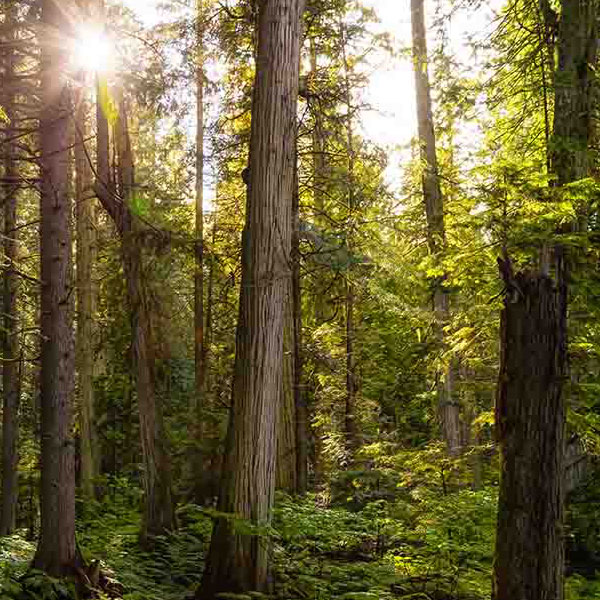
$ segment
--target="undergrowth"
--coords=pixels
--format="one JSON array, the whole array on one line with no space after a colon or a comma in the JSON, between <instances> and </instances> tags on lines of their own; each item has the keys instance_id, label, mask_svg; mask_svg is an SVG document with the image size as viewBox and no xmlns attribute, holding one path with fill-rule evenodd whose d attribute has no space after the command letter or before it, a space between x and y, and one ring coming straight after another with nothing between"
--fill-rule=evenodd
<instances>
[{"instance_id":1,"label":"undergrowth","mask_svg":"<svg viewBox=\"0 0 600 600\"><path fill-rule=\"evenodd\" d=\"M363 487L362 507L322 506L322 498L312 495L300 500L278 494L272 527L268 530L271 540L275 600L486 600L490 597L496 502L494 485L476 492L466 487L449 490L437 485L405 485L397 480L395 493L386 499L378 498ZM191 504L178 510L179 530L157 539L152 553L139 549L140 500L136 487L123 480L115 480L108 486L104 501L78 505L78 543L85 558L100 560L103 573L115 583L115 595L127 600L181 600L191 598L200 581L212 524L210 512ZM70 600L75 597L74 587L67 582L53 580L28 568L36 546L21 533L0 540L0 600ZM566 600L591 600L600 598L599 580L574 574L567 581ZM98 592L97 599L108 600L108 595ZM251 597L239 596L238 600L247 600ZM355 496L350 489L348 498Z\"/></svg>"}]
</instances>

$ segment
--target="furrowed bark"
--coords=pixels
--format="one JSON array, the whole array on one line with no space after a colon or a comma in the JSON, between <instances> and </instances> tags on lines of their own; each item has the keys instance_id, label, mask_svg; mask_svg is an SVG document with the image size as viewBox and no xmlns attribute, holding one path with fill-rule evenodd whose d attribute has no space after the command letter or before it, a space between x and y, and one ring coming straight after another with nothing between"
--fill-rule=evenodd
<instances>
[{"instance_id":1,"label":"furrowed bark","mask_svg":"<svg viewBox=\"0 0 600 600\"><path fill-rule=\"evenodd\" d=\"M501 448L501 475L494 576L494 600L561 600L563 596L564 431L565 421L563 386L566 375L566 288L557 284L547 276L523 273L507 276L508 268L503 269L507 293L501 323L501 362L496 410L496 425Z\"/></svg>"},{"instance_id":2,"label":"furrowed bark","mask_svg":"<svg viewBox=\"0 0 600 600\"><path fill-rule=\"evenodd\" d=\"M74 356L72 291L73 291L70 223L71 205L68 193L68 161L70 98L67 76L68 56L65 45L61 42L68 29L64 10L53 0L42 0L42 106L40 118L41 165L41 318L41 528L39 544L34 562L35 567L57 577L71 572L76 564L74 443L72 437L72 402L74 387Z\"/></svg>"},{"instance_id":3,"label":"furrowed bark","mask_svg":"<svg viewBox=\"0 0 600 600\"><path fill-rule=\"evenodd\" d=\"M19 183L11 184L7 182L4 187L4 231L3 304L3 325L4 329L2 337L3 349L2 371L3 397L2 457L2 508L0 520L0 535L10 535L16 527L18 496L18 448L20 389L20 347L18 333L17 297L18 283L15 267L18 246L17 209ZM15 58L12 48L17 39L15 31L16 19L14 3L9 0L4 0L3 5L5 16L3 39L6 43L2 58L7 87L3 101L3 106L8 121L3 132L6 139L11 139L16 123L16 114L14 108L15 94L11 92L11 85L15 72ZM19 172L13 144L8 143L4 145L4 176L9 181L17 180Z\"/></svg>"},{"instance_id":4,"label":"furrowed bark","mask_svg":"<svg viewBox=\"0 0 600 600\"><path fill-rule=\"evenodd\" d=\"M258 5L258 49L252 115L250 151L250 173L242 256L242 280L231 412L219 506L219 510L231 516L216 520L201 588L197 598L212 600L218 592L266 591L269 582L268 535L261 528L269 526L273 501L278 405L281 391L285 293L290 277L291 241L291 213L294 179L296 112L298 89L300 32L303 2L296 0L266 0Z\"/></svg>"},{"instance_id":5,"label":"furrowed bark","mask_svg":"<svg viewBox=\"0 0 600 600\"><path fill-rule=\"evenodd\" d=\"M548 274L550 267L542 262L542 274L520 273L514 276L507 258L500 263L508 294L502 320L502 355L497 407L497 426L501 443L502 461L494 574L494 600L562 600L564 593L564 547L565 445L564 441L565 413L564 384L568 377L567 340L567 311L569 272L575 265L572 251L568 253L560 240L554 246L554 282ZM554 76L555 90L554 128L550 152L552 172L559 187L589 177L594 103L596 91L595 74L598 40L598 5L596 0L564 0L558 26L558 67ZM587 229L587 200L582 199L577 221L557 233L568 233ZM547 24L555 22L548 2L543 2Z\"/></svg>"}]
</instances>

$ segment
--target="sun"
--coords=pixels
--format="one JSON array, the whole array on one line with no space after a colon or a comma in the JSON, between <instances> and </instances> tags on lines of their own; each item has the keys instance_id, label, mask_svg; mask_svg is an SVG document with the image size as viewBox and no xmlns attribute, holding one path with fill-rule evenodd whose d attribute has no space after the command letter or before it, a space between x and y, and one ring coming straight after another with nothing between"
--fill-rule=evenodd
<instances>
[{"instance_id":1,"label":"sun","mask_svg":"<svg viewBox=\"0 0 600 600\"><path fill-rule=\"evenodd\" d=\"M110 39L102 29L89 25L83 25L79 30L73 44L73 63L76 69L91 72L105 72L110 69L113 57L113 45Z\"/></svg>"}]
</instances>

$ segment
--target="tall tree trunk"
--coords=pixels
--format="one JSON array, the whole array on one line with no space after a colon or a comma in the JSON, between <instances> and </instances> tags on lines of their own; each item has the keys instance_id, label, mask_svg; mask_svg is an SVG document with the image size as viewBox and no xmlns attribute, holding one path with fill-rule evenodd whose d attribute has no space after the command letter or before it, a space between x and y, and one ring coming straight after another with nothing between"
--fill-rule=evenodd
<instances>
[{"instance_id":1,"label":"tall tree trunk","mask_svg":"<svg viewBox=\"0 0 600 600\"><path fill-rule=\"evenodd\" d=\"M312 167L313 187L314 221L318 229L323 231L325 222L325 199L326 171L325 140L318 68L318 53L315 40L311 37L310 44L311 78L313 91L317 99L313 106L313 115L314 121L312 137ZM315 326L318 327L324 323L328 317L326 301L327 286L324 271L320 270L316 273L314 287L314 316ZM320 489L324 482L324 467L323 446L322 439L324 434L322 425L312 425L312 434L314 441L314 448L312 458L314 473L314 489ZM315 372L310 383L314 397L313 406L317 406L319 394L318 380ZM317 369L321 366L317 364Z\"/></svg>"},{"instance_id":2,"label":"tall tree trunk","mask_svg":"<svg viewBox=\"0 0 600 600\"><path fill-rule=\"evenodd\" d=\"M206 356L204 336L204 253L203 231L204 227L204 49L204 0L196 0L197 64L196 74L197 94L196 170L196 180L195 233L196 237L195 248L194 296L195 342L195 403L194 418L195 428L192 472L196 482L195 489L195 498L198 503L202 503L206 495L206 478L204 473L205 467L201 445L203 441L203 414L205 398Z\"/></svg>"},{"instance_id":3,"label":"tall tree trunk","mask_svg":"<svg viewBox=\"0 0 600 600\"><path fill-rule=\"evenodd\" d=\"M566 288L556 284L548 276L520 273L513 277L508 259L501 265L507 291L502 317L501 334L502 351L497 404L496 426L501 447L501 475L494 575L494 600L561 600L563 596L563 504L564 422L565 414L562 392L566 360Z\"/></svg>"},{"instance_id":4,"label":"tall tree trunk","mask_svg":"<svg viewBox=\"0 0 600 600\"><path fill-rule=\"evenodd\" d=\"M294 493L296 486L296 425L294 383L294 333L292 283L290 279L287 286L284 313L284 317L282 382L277 427L276 488L290 493Z\"/></svg>"},{"instance_id":5,"label":"tall tree trunk","mask_svg":"<svg viewBox=\"0 0 600 600\"><path fill-rule=\"evenodd\" d=\"M412 37L418 125L418 130L421 158L423 164L422 187L426 212L428 247L439 267L446 244L444 218L444 204L439 177L428 68L428 59L424 7L424 0L411 0ZM451 454L455 454L460 448L460 434L459 403L454 397L454 369L452 363L445 369L441 369L437 376L438 407L443 437ZM438 337L442 346L444 342L443 324L449 315L449 298L443 286L444 276L434 281L433 302Z\"/></svg>"},{"instance_id":6,"label":"tall tree trunk","mask_svg":"<svg viewBox=\"0 0 600 600\"><path fill-rule=\"evenodd\" d=\"M231 412L219 506L219 511L230 514L231 518L219 518L215 524L199 598L212 600L218 592L264 591L268 586L268 538L260 532L242 532L233 520L243 519L250 526L264 526L270 523L273 500L278 403L281 389L285 294L290 277L291 241L291 214L294 180L296 113L298 87L302 0L265 0L258 5L258 50L253 102L250 149L250 173L242 256L242 280Z\"/></svg>"},{"instance_id":7,"label":"tall tree trunk","mask_svg":"<svg viewBox=\"0 0 600 600\"><path fill-rule=\"evenodd\" d=\"M297 159L294 168L294 191L292 207L292 272L291 291L292 295L293 347L293 392L295 412L295 474L295 491L299 494L306 494L308 482L308 411L303 383L304 377L302 343L302 299L301 276L300 233L300 218L298 168Z\"/></svg>"},{"instance_id":8,"label":"tall tree trunk","mask_svg":"<svg viewBox=\"0 0 600 600\"><path fill-rule=\"evenodd\" d=\"M345 431L347 454L351 462L355 452L359 445L359 434L356 410L357 388L357 369L355 351L355 292L349 263L345 284L346 365ZM340 26L341 44L344 72L344 99L346 106L346 140L348 157L347 172L347 207L346 244L350 258L352 251L352 240L354 231L356 206L355 191L356 182L355 173L355 154L353 130L353 112L350 77L350 67L347 56L347 48L346 29L341 16L339 26Z\"/></svg>"},{"instance_id":9,"label":"tall tree trunk","mask_svg":"<svg viewBox=\"0 0 600 600\"><path fill-rule=\"evenodd\" d=\"M68 182L69 111L71 110L67 77L68 55L63 41L69 28L64 9L53 0L42 0L42 106L40 120L41 160L41 296L41 534L34 565L54 576L64 575L73 568L77 556L75 540L75 494L74 445L72 437L72 402L74 383L74 343L73 336L71 232L70 228L71 206L67 192Z\"/></svg>"},{"instance_id":10,"label":"tall tree trunk","mask_svg":"<svg viewBox=\"0 0 600 600\"><path fill-rule=\"evenodd\" d=\"M91 195L92 187L92 175L84 146L87 128L88 105L85 89L85 81L83 75L80 79L80 90L77 100L75 121L77 138L75 146L75 206L77 241L76 268L77 284L77 329L76 336L81 454L81 486L84 498L89 500L95 497L94 482L98 474L98 465L93 384L94 370L93 336L94 332L95 287L93 281L93 266L96 254L96 238L95 211Z\"/></svg>"},{"instance_id":11,"label":"tall tree trunk","mask_svg":"<svg viewBox=\"0 0 600 600\"><path fill-rule=\"evenodd\" d=\"M310 45L310 56L312 89L315 99L313 106L313 116L314 120L312 136L312 152L313 162L312 166L314 217L315 224L319 230L323 230L325 222L325 196L326 176L325 141L321 100L318 75L318 55L315 41L311 38ZM319 272L316 276L315 293L315 319L317 327L327 319L326 295L327 283L323 274Z\"/></svg>"},{"instance_id":12,"label":"tall tree trunk","mask_svg":"<svg viewBox=\"0 0 600 600\"><path fill-rule=\"evenodd\" d=\"M525 598L529 600L562 600L564 593L564 558L563 537L565 457L564 431L565 421L564 382L568 375L567 352L567 286L570 262L561 243L554 247L556 284L546 275L512 274L508 260L500 262L510 298L505 302L502 323L502 355L497 407L497 423L501 444L501 473L494 575L494 600ZM590 152L595 94L595 69L598 40L598 6L595 0L563 0L558 39L558 69L555 75L555 104L551 167L560 186L589 176ZM587 226L585 209L576 223L571 230ZM546 16L547 23L554 20Z\"/></svg>"},{"instance_id":13,"label":"tall tree trunk","mask_svg":"<svg viewBox=\"0 0 600 600\"><path fill-rule=\"evenodd\" d=\"M17 216L18 173L13 143L4 143L4 174L6 181L4 199L4 228L3 317L4 330L2 335L3 349L2 372L3 397L2 462L2 509L0 521L0 535L9 535L14 531L16 524L18 497L18 442L20 386L20 373L17 304L17 276L15 271L18 243ZM14 88L15 65L14 46L17 39L15 32L16 24L15 5L9 0L4 0L3 5L5 16L4 26L5 30L4 40L5 48L3 57L5 82L7 91L2 103L8 120L5 130L6 139L10 139L14 132L16 115L14 108L15 101Z\"/></svg>"},{"instance_id":14,"label":"tall tree trunk","mask_svg":"<svg viewBox=\"0 0 600 600\"><path fill-rule=\"evenodd\" d=\"M598 0L562 0L562 11L559 24L558 47L558 68L555 78L555 109L551 161L552 169L560 186L588 176L592 165L590 144L593 136L593 123L596 98L596 72L595 68L598 50Z\"/></svg>"},{"instance_id":15,"label":"tall tree trunk","mask_svg":"<svg viewBox=\"0 0 600 600\"><path fill-rule=\"evenodd\" d=\"M140 423L140 431L144 472L144 511L140 540L143 545L150 545L155 537L175 528L174 502L171 487L171 468L166 443L161 402L156 390L155 358L149 305L144 279L142 248L142 229L130 207L135 185L133 158L127 122L126 104L121 99L114 134L118 185L112 181L109 173L108 142L108 124L100 101L97 113L98 128L97 151L98 159L96 192L103 206L113 220L121 239L121 249L128 301L131 314L133 359L136 371L136 386ZM99 85L98 98L106 97L108 92Z\"/></svg>"}]
</instances>

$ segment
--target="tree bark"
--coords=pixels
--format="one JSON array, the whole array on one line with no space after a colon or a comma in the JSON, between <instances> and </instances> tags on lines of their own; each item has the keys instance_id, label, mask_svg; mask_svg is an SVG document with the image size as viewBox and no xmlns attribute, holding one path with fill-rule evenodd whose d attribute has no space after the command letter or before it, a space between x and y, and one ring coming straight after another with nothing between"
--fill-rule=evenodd
<instances>
[{"instance_id":1,"label":"tree bark","mask_svg":"<svg viewBox=\"0 0 600 600\"><path fill-rule=\"evenodd\" d=\"M318 54L315 41L311 38L310 49L312 92L315 98L313 106L313 116L314 120L312 136L312 152L313 162L312 167L314 214L314 223L321 232L325 227L325 192L327 176L326 171L325 139L321 98L318 76ZM326 299L327 281L321 268L316 275L314 304L315 308L314 314L317 327L328 318Z\"/></svg>"},{"instance_id":2,"label":"tree bark","mask_svg":"<svg viewBox=\"0 0 600 600\"><path fill-rule=\"evenodd\" d=\"M494 600L561 600L563 596L563 570L564 440L565 414L562 394L566 360L566 289L547 276L522 273L512 276L508 260L501 264L507 290L501 321L501 362L496 410L496 427L501 446L501 474L494 577Z\"/></svg>"},{"instance_id":3,"label":"tree bark","mask_svg":"<svg viewBox=\"0 0 600 600\"><path fill-rule=\"evenodd\" d=\"M193 421L195 425L194 444L192 455L192 472L195 479L195 498L197 503L202 504L206 497L206 484L205 467L202 449L206 370L206 355L204 337L204 244L203 238L204 220L204 49L204 0L196 0L197 66L196 70L197 100L196 167L195 246L194 299L195 357L195 397Z\"/></svg>"},{"instance_id":4,"label":"tree bark","mask_svg":"<svg viewBox=\"0 0 600 600\"><path fill-rule=\"evenodd\" d=\"M438 167L428 68L428 59L424 7L424 0L411 0L411 11L413 54L417 110L418 132L422 165L422 185L427 223L427 239L430 253L434 258L437 267L441 266L442 256L446 246L446 239L444 219L444 201L441 189ZM438 408L441 424L442 436L446 443L450 454L456 454L460 448L460 432L459 403L454 397L454 381L453 364L444 369L440 369L436 377L437 382ZM434 283L433 299L434 315L437 325L437 335L443 348L444 342L443 325L449 316L449 297L443 286L444 276L440 276Z\"/></svg>"},{"instance_id":5,"label":"tree bark","mask_svg":"<svg viewBox=\"0 0 600 600\"><path fill-rule=\"evenodd\" d=\"M295 493L302 495L306 493L308 485L308 410L303 382L304 378L302 341L302 298L301 275L300 234L300 216L298 171L297 162L294 166L294 191L292 207L292 273L291 290L292 294L293 346L293 392L295 412Z\"/></svg>"},{"instance_id":6,"label":"tree bark","mask_svg":"<svg viewBox=\"0 0 600 600\"><path fill-rule=\"evenodd\" d=\"M513 277L508 260L499 261L511 300L507 299L502 320L502 355L497 407L497 425L501 443L502 460L494 575L494 600L562 600L564 593L564 567L563 530L565 483L565 403L563 397L564 380L568 377L567 348L567 306L570 259L560 241L554 248L556 285L547 275L519 274ZM598 40L598 6L595 0L563 0L558 39L558 67L555 77L555 103L551 166L559 186L588 177L591 165L590 152L595 94L595 69ZM587 227L587 209L578 214L578 222L567 229L571 231ZM546 23L552 22L552 15L546 12ZM544 3L547 12L550 4Z\"/></svg>"},{"instance_id":7,"label":"tree bark","mask_svg":"<svg viewBox=\"0 0 600 600\"><path fill-rule=\"evenodd\" d=\"M93 266L96 255L96 217L92 197L92 175L89 162L85 152L84 141L86 137L88 109L84 78L80 77L80 88L75 109L76 134L75 153L75 207L77 242L76 264L77 302L77 330L76 334L81 460L81 487L84 499L92 500L95 496L94 482L98 475L98 468L93 381L94 375L94 354L93 349L95 297L95 287L93 281Z\"/></svg>"},{"instance_id":8,"label":"tree bark","mask_svg":"<svg viewBox=\"0 0 600 600\"><path fill-rule=\"evenodd\" d=\"M53 0L42 0L42 106L40 118L41 164L41 335L42 339L41 360L41 533L34 565L52 575L59 576L69 572L76 563L74 445L72 437L72 402L74 383L74 347L73 332L71 231L70 227L71 205L68 195L68 178L69 114L71 110L67 77L68 55L63 41L68 30L64 9Z\"/></svg>"},{"instance_id":9,"label":"tree bark","mask_svg":"<svg viewBox=\"0 0 600 600\"><path fill-rule=\"evenodd\" d=\"M284 311L283 356L281 395L277 428L276 489L283 490L289 493L294 493L296 486L296 424L294 382L295 371L294 356L294 331L292 285L291 279L287 285Z\"/></svg>"},{"instance_id":10,"label":"tree bark","mask_svg":"<svg viewBox=\"0 0 600 600\"><path fill-rule=\"evenodd\" d=\"M563 185L588 176L591 165L591 143L593 135L593 123L596 98L596 64L598 49L598 9L597 0L562 0L562 10L558 30L558 66L555 78L555 110L551 158L552 172L556 175L558 184Z\"/></svg>"},{"instance_id":11,"label":"tree bark","mask_svg":"<svg viewBox=\"0 0 600 600\"><path fill-rule=\"evenodd\" d=\"M353 462L354 454L360 444L356 410L357 392L357 369L355 351L355 295L354 286L349 263L345 283L345 316L346 338L346 389L344 423L348 461ZM347 56L347 47L346 30L342 15L339 22L344 75L344 99L346 106L346 147L348 155L346 189L347 199L346 246L350 257L352 252L352 242L355 219L356 203L355 152L353 130L353 113L350 77L350 67Z\"/></svg>"},{"instance_id":12,"label":"tree bark","mask_svg":"<svg viewBox=\"0 0 600 600\"><path fill-rule=\"evenodd\" d=\"M291 241L291 214L294 179L296 116L298 87L302 0L265 0L258 5L258 49L252 113L250 152L250 172L242 256L242 280L231 411L219 505L219 510L231 516L216 520L201 588L197 598L212 600L218 592L265 591L269 581L268 539L264 532L251 529L270 524L274 492L278 403L281 391L285 293L290 277ZM239 520L244 522L245 532L240 527Z\"/></svg>"},{"instance_id":13,"label":"tree bark","mask_svg":"<svg viewBox=\"0 0 600 600\"><path fill-rule=\"evenodd\" d=\"M2 336L3 348L2 375L3 393L2 468L2 509L0 521L0 535L10 535L14 531L16 524L18 497L18 448L20 389L20 348L18 335L17 292L18 279L15 272L18 244L17 213L17 198L19 185L9 183L18 179L18 170L13 143L4 143L4 175L7 181L4 191L4 227L3 314L4 331ZM17 39L15 32L16 23L15 4L9 0L4 0L5 27L5 47L3 59L7 93L2 101L7 119L7 125L4 131L6 139L10 139L16 126L15 95L11 90L15 73L15 59L13 47Z\"/></svg>"},{"instance_id":14,"label":"tree bark","mask_svg":"<svg viewBox=\"0 0 600 600\"><path fill-rule=\"evenodd\" d=\"M174 502L171 487L171 468L166 443L161 402L156 390L155 357L149 305L144 280L144 269L142 251L143 229L130 208L135 188L134 165L128 128L125 102L121 98L114 133L117 169L116 183L112 181L108 168L110 162L108 156L108 124L101 105L97 110L98 130L98 181L95 190L103 206L113 220L121 239L121 252L132 326L132 351L136 373L136 386L140 423L140 431L144 471L144 510L140 542L147 547L155 537L175 528ZM99 89L98 98L107 93Z\"/></svg>"}]
</instances>

